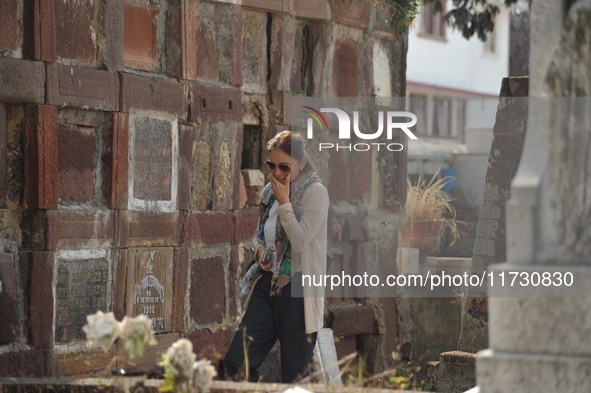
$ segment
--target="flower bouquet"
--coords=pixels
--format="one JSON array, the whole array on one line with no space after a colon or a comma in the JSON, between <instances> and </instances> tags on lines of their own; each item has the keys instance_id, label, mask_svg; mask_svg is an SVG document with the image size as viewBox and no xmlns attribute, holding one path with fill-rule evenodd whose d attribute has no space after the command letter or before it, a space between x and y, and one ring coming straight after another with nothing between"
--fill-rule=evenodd
<instances>
[{"instance_id":1,"label":"flower bouquet","mask_svg":"<svg viewBox=\"0 0 591 393\"><path fill-rule=\"evenodd\" d=\"M214 367L208 360L204 359L196 361L196 356L193 352L192 343L186 339L178 339L167 351L167 353L162 355L163 360L158 364L165 368L164 381L159 389L160 392L168 392L173 391L177 393L207 393L212 380L217 374Z\"/></svg>"}]
</instances>

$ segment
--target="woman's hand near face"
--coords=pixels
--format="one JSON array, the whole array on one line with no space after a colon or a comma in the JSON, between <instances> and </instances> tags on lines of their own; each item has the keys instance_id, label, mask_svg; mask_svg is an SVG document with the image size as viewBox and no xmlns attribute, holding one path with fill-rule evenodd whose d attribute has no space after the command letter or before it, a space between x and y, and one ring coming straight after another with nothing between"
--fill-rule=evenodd
<instances>
[{"instance_id":1,"label":"woman's hand near face","mask_svg":"<svg viewBox=\"0 0 591 393\"><path fill-rule=\"evenodd\" d=\"M269 174L272 183L273 195L280 205L290 202L290 195L291 175L287 175L285 183L284 185L271 174Z\"/></svg>"}]
</instances>

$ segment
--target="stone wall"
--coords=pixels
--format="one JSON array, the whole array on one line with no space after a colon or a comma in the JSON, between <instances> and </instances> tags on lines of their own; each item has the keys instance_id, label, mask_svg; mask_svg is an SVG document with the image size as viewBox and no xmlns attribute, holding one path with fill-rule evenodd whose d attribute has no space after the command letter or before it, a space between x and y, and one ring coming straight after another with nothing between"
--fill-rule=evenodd
<instances>
[{"instance_id":1,"label":"stone wall","mask_svg":"<svg viewBox=\"0 0 591 393\"><path fill-rule=\"evenodd\" d=\"M388 53L392 95L404 95L406 38L393 35L382 11L371 0L244 0L240 1L150 0L9 0L0 3L0 317L0 373L5 376L89 376L106 374L116 349L108 353L86 347L81 329L87 314L110 309L119 317L143 313L153 318L159 344L149 349L140 363L153 364L173 341L180 337L190 337L198 354L218 360L228 348L232 325L242 306L235 298L236 283L253 256L250 241L259 215L256 207L265 178L261 172L266 140L287 127L292 93L314 96L372 96L374 89L374 45ZM396 248L397 213L405 177L404 156L381 159L380 165L390 169L382 186L370 184L366 175L372 164L370 158L337 173L333 163L351 158L327 155L316 162L334 200L353 198L359 203L348 210L331 209L331 247L338 252L335 268L369 258L391 260ZM377 371L396 344L396 311L392 300L373 301L362 294L344 294L330 313L330 323L339 339L339 355L358 349L369 359L368 370ZM368 212L372 190L384 189L386 203ZM392 223L388 235L379 231L383 222Z\"/></svg>"}]
</instances>

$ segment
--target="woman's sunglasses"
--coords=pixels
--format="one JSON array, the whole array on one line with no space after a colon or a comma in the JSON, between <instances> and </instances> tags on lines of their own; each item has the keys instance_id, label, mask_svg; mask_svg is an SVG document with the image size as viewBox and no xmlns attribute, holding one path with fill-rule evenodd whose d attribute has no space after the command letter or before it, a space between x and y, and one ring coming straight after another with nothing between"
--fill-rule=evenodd
<instances>
[{"instance_id":1,"label":"woman's sunglasses","mask_svg":"<svg viewBox=\"0 0 591 393\"><path fill-rule=\"evenodd\" d=\"M272 172L277 166L281 172L287 173L291 172L291 167L296 164L296 163L300 161L298 160L291 165L286 164L284 163L278 164L278 165L273 162L269 160L266 160L265 163Z\"/></svg>"}]
</instances>

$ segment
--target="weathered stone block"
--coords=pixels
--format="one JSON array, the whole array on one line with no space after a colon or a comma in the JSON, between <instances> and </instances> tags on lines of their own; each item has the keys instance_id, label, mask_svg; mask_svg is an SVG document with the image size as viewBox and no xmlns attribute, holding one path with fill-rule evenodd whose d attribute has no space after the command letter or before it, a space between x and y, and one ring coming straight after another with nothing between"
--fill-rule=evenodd
<instances>
[{"instance_id":1,"label":"weathered stone block","mask_svg":"<svg viewBox=\"0 0 591 393\"><path fill-rule=\"evenodd\" d=\"M193 127L186 125L179 125L179 155L178 172L179 170L178 181L177 208L181 210L189 210L191 207L191 187L192 175L191 170L192 166L193 144Z\"/></svg>"},{"instance_id":2,"label":"weathered stone block","mask_svg":"<svg viewBox=\"0 0 591 393\"><path fill-rule=\"evenodd\" d=\"M270 69L271 73L268 86L272 89L285 91L290 89L291 78L295 45L295 40L297 28L297 23L296 18L288 14L280 14L272 18L272 33L273 40L271 40L270 53L271 58Z\"/></svg>"},{"instance_id":3,"label":"weathered stone block","mask_svg":"<svg viewBox=\"0 0 591 393\"><path fill-rule=\"evenodd\" d=\"M196 44L198 55L196 55L197 61L197 75L201 78L217 80L219 76L218 59L214 32L215 28L212 20L207 18L198 18L196 29L197 29L196 33L199 38Z\"/></svg>"},{"instance_id":4,"label":"weathered stone block","mask_svg":"<svg viewBox=\"0 0 591 393\"><path fill-rule=\"evenodd\" d=\"M370 2L366 0L331 0L332 12L332 20L337 23L367 29L369 25L369 21L371 6Z\"/></svg>"},{"instance_id":5,"label":"weathered stone block","mask_svg":"<svg viewBox=\"0 0 591 393\"><path fill-rule=\"evenodd\" d=\"M191 89L192 100L190 103L190 116L189 121L196 121L200 119L204 121L223 121L227 120L240 121L242 116L241 109L241 98L240 89L236 88L225 88L207 87L202 85L192 84Z\"/></svg>"},{"instance_id":6,"label":"weathered stone block","mask_svg":"<svg viewBox=\"0 0 591 393\"><path fill-rule=\"evenodd\" d=\"M289 12L289 0L243 0L242 5L244 7L262 10L276 12Z\"/></svg>"},{"instance_id":7,"label":"weathered stone block","mask_svg":"<svg viewBox=\"0 0 591 393\"><path fill-rule=\"evenodd\" d=\"M519 136L495 135L491 148L491 156L495 163L503 162L512 163L518 163L523 149L523 138Z\"/></svg>"},{"instance_id":8,"label":"weathered stone block","mask_svg":"<svg viewBox=\"0 0 591 393\"><path fill-rule=\"evenodd\" d=\"M195 213L187 216L183 238L183 245L188 246L194 244L206 244L223 243L227 242L232 243L233 239L233 220L232 213L215 213L211 214Z\"/></svg>"},{"instance_id":9,"label":"weathered stone block","mask_svg":"<svg viewBox=\"0 0 591 393\"><path fill-rule=\"evenodd\" d=\"M56 209L58 197L58 178L57 125L57 108L53 106L37 105L27 105L25 109L26 150L25 175L27 181L25 185L25 207L32 209Z\"/></svg>"},{"instance_id":10,"label":"weathered stone block","mask_svg":"<svg viewBox=\"0 0 591 393\"><path fill-rule=\"evenodd\" d=\"M194 1L186 0L168 4L166 30L167 28L166 41L167 39L166 48L167 72L171 75L179 79L194 80L197 78L197 47L196 43L197 39L196 28L196 6Z\"/></svg>"},{"instance_id":11,"label":"weathered stone block","mask_svg":"<svg viewBox=\"0 0 591 393\"><path fill-rule=\"evenodd\" d=\"M118 238L121 247L158 246L178 246L180 239L180 213L159 213L137 212L121 210L119 220L119 234Z\"/></svg>"},{"instance_id":12,"label":"weathered stone block","mask_svg":"<svg viewBox=\"0 0 591 393\"><path fill-rule=\"evenodd\" d=\"M211 187L212 166L211 161L211 152L212 148L211 143L207 140L195 140L193 143L193 157L192 172L193 176L192 183L192 206L194 210L201 211L208 209L211 209L212 198Z\"/></svg>"},{"instance_id":13,"label":"weathered stone block","mask_svg":"<svg viewBox=\"0 0 591 393\"><path fill-rule=\"evenodd\" d=\"M254 186L265 186L265 179L264 175L260 170L256 169L243 169L241 172L244 178L245 186L249 187Z\"/></svg>"},{"instance_id":14,"label":"weathered stone block","mask_svg":"<svg viewBox=\"0 0 591 393\"><path fill-rule=\"evenodd\" d=\"M57 52L57 57L61 59L69 59L74 60L77 65L92 66L96 64L98 50L93 37L99 28L99 23L96 19L95 2L86 0L88 1L69 2L55 1L55 12L59 19L59 23L56 23Z\"/></svg>"},{"instance_id":15,"label":"weathered stone block","mask_svg":"<svg viewBox=\"0 0 591 393\"><path fill-rule=\"evenodd\" d=\"M45 100L45 68L44 63L40 62L17 59L5 58L0 58L0 86L3 86L0 90L0 102L12 103L35 103L42 104Z\"/></svg>"},{"instance_id":16,"label":"weathered stone block","mask_svg":"<svg viewBox=\"0 0 591 393\"><path fill-rule=\"evenodd\" d=\"M187 118L187 110L184 89L183 85L179 83L133 75L125 74L121 74L121 111L128 112L134 109L159 111L169 113L183 119Z\"/></svg>"},{"instance_id":17,"label":"weathered stone block","mask_svg":"<svg viewBox=\"0 0 591 393\"><path fill-rule=\"evenodd\" d=\"M0 344L7 344L16 341L20 332L19 319L19 314L17 287L17 279L15 262L12 254L0 253Z\"/></svg>"},{"instance_id":18,"label":"weathered stone block","mask_svg":"<svg viewBox=\"0 0 591 393\"><path fill-rule=\"evenodd\" d=\"M158 21L157 17L160 11L158 6L134 6L129 4L125 4L124 15L123 55L125 65L149 70L153 70L157 69L159 65L158 58Z\"/></svg>"},{"instance_id":19,"label":"weathered stone block","mask_svg":"<svg viewBox=\"0 0 591 393\"><path fill-rule=\"evenodd\" d=\"M220 360L226 353L229 348L231 340L230 335L230 328L225 327L213 333L207 328L191 332L190 339L193 345L193 349L199 359L200 358L204 357L214 362Z\"/></svg>"},{"instance_id":20,"label":"weathered stone block","mask_svg":"<svg viewBox=\"0 0 591 393\"><path fill-rule=\"evenodd\" d=\"M365 152L356 152L352 156L353 166L354 170L352 176L352 183L356 185L351 190L351 198L363 201L364 199L369 201L371 192L372 166L372 155L370 151Z\"/></svg>"},{"instance_id":21,"label":"weathered stone block","mask_svg":"<svg viewBox=\"0 0 591 393\"><path fill-rule=\"evenodd\" d=\"M55 0L32 0L24 2L23 15L24 34L23 45L23 57L29 59L40 60L50 62L57 62L56 25L56 11Z\"/></svg>"},{"instance_id":22,"label":"weathered stone block","mask_svg":"<svg viewBox=\"0 0 591 393\"><path fill-rule=\"evenodd\" d=\"M337 359L342 359L347 356L353 353L357 352L357 336L350 336L344 337L334 337L335 348L337 353Z\"/></svg>"},{"instance_id":23,"label":"weathered stone block","mask_svg":"<svg viewBox=\"0 0 591 393\"><path fill-rule=\"evenodd\" d=\"M113 279L113 301L112 310L117 320L121 321L125 315L125 296L127 280L127 249L112 249L112 258L115 262L115 265L114 269L115 275Z\"/></svg>"},{"instance_id":24,"label":"weathered stone block","mask_svg":"<svg viewBox=\"0 0 591 393\"><path fill-rule=\"evenodd\" d=\"M117 73L105 71L79 68L54 64L47 64L47 103L51 105L96 109L106 111L114 111L118 110L119 98L119 78Z\"/></svg>"},{"instance_id":25,"label":"weathered stone block","mask_svg":"<svg viewBox=\"0 0 591 393\"><path fill-rule=\"evenodd\" d=\"M157 115L145 112L135 112L130 115L130 124L129 131L131 135L130 142L131 155L129 177L129 189L128 208L132 210L165 212L170 213L176 211L178 184L178 166L179 162L178 155L178 122L176 118L171 116Z\"/></svg>"},{"instance_id":26,"label":"weathered stone block","mask_svg":"<svg viewBox=\"0 0 591 393\"><path fill-rule=\"evenodd\" d=\"M234 236L233 243L236 244L244 240L252 238L257 226L258 221L259 217L259 209L243 209L234 213Z\"/></svg>"},{"instance_id":27,"label":"weathered stone block","mask_svg":"<svg viewBox=\"0 0 591 393\"><path fill-rule=\"evenodd\" d=\"M244 10L242 17L242 69L243 81L246 87L250 90L263 93L266 92L267 68L267 62L260 59L267 59L267 39L266 35L262 36L261 32L266 30L267 22L267 14L265 13L248 10Z\"/></svg>"},{"instance_id":28,"label":"weathered stone block","mask_svg":"<svg viewBox=\"0 0 591 393\"><path fill-rule=\"evenodd\" d=\"M20 1L16 0L5 0L0 3L0 51L4 50L15 51L18 47L20 35L20 26L19 19L20 15L19 8Z\"/></svg>"},{"instance_id":29,"label":"weathered stone block","mask_svg":"<svg viewBox=\"0 0 591 393\"><path fill-rule=\"evenodd\" d=\"M222 257L215 257L206 259L196 259L192 260L191 273L190 306L190 318L198 325L218 323L222 323L226 316L225 275Z\"/></svg>"},{"instance_id":30,"label":"weathered stone block","mask_svg":"<svg viewBox=\"0 0 591 393\"><path fill-rule=\"evenodd\" d=\"M187 272L189 268L188 248L184 247L174 248L174 270L172 316L172 331L184 331L185 309L185 299L187 290L188 282Z\"/></svg>"},{"instance_id":31,"label":"weathered stone block","mask_svg":"<svg viewBox=\"0 0 591 393\"><path fill-rule=\"evenodd\" d=\"M295 14L298 17L312 19L328 20L329 16L329 11L328 2L325 0L293 0L293 6Z\"/></svg>"},{"instance_id":32,"label":"weathered stone block","mask_svg":"<svg viewBox=\"0 0 591 393\"><path fill-rule=\"evenodd\" d=\"M235 210L241 209L244 207L247 200L246 190L244 184L244 180L241 174L240 169L242 160L243 144L243 135L244 131L241 123L237 128L234 137L234 141L230 145L232 150L234 150L232 166L229 170L231 174L232 188L232 203L230 209ZM232 151L228 152L232 157Z\"/></svg>"},{"instance_id":33,"label":"weathered stone block","mask_svg":"<svg viewBox=\"0 0 591 393\"><path fill-rule=\"evenodd\" d=\"M152 319L152 328L157 332L169 332L172 328L174 263L173 248L169 247L159 248L138 248L128 249L126 300L126 315L135 316L143 314Z\"/></svg>"},{"instance_id":34,"label":"weathered stone block","mask_svg":"<svg viewBox=\"0 0 591 393\"><path fill-rule=\"evenodd\" d=\"M124 22L124 15L125 5L124 0L103 0L103 31L105 35L105 64L108 71L122 71L124 67L123 54Z\"/></svg>"},{"instance_id":35,"label":"weathered stone block","mask_svg":"<svg viewBox=\"0 0 591 393\"><path fill-rule=\"evenodd\" d=\"M252 206L256 206L260 205L263 186L254 186L252 187L246 187L247 199L246 205Z\"/></svg>"},{"instance_id":36,"label":"weathered stone block","mask_svg":"<svg viewBox=\"0 0 591 393\"><path fill-rule=\"evenodd\" d=\"M508 200L510 196L510 184L486 183L484 187L483 195L483 199L498 200Z\"/></svg>"},{"instance_id":37,"label":"weathered stone block","mask_svg":"<svg viewBox=\"0 0 591 393\"><path fill-rule=\"evenodd\" d=\"M373 309L369 306L357 306L353 307L334 307L331 311L331 316L332 322L330 327L332 328L335 336L351 336L359 334L378 334L378 328Z\"/></svg>"},{"instance_id":38,"label":"weathered stone block","mask_svg":"<svg viewBox=\"0 0 591 393\"><path fill-rule=\"evenodd\" d=\"M347 39L341 39L335 43L335 47L333 61L332 79L334 91L337 97L353 97L357 96L359 81L359 48L358 44Z\"/></svg>"},{"instance_id":39,"label":"weathered stone block","mask_svg":"<svg viewBox=\"0 0 591 393\"><path fill-rule=\"evenodd\" d=\"M94 182L95 168L93 160L96 148L96 135L93 129L85 128L71 129L73 128L58 127L58 197L61 202L72 203L76 203L89 202L93 200L94 192Z\"/></svg>"},{"instance_id":40,"label":"weathered stone block","mask_svg":"<svg viewBox=\"0 0 591 393\"><path fill-rule=\"evenodd\" d=\"M501 208L496 201L485 200L480 208L479 215L480 219L489 219L498 220L504 217L504 208L501 216Z\"/></svg>"},{"instance_id":41,"label":"weathered stone block","mask_svg":"<svg viewBox=\"0 0 591 393\"><path fill-rule=\"evenodd\" d=\"M241 173L239 176L239 199L237 207L237 209L243 209L246 204L248 197L247 199L246 188L244 182L244 178Z\"/></svg>"},{"instance_id":42,"label":"weathered stone block","mask_svg":"<svg viewBox=\"0 0 591 393\"><path fill-rule=\"evenodd\" d=\"M19 252L19 258L22 265L28 267L28 275L26 281L26 297L27 301L26 308L25 330L28 344L33 348L38 349L47 349L51 348L53 344L52 329L53 325L54 301L52 284L54 263L54 252L38 251L30 252Z\"/></svg>"},{"instance_id":43,"label":"weathered stone block","mask_svg":"<svg viewBox=\"0 0 591 393\"><path fill-rule=\"evenodd\" d=\"M330 153L330 158L328 163L329 173L330 173L328 185L329 199L332 201L339 201L347 199L348 195L348 173L342 169L346 167L345 158L343 153L339 151L334 151Z\"/></svg>"},{"instance_id":44,"label":"weathered stone block","mask_svg":"<svg viewBox=\"0 0 591 393\"><path fill-rule=\"evenodd\" d=\"M242 7L238 6L233 6L232 21L232 84L237 87L243 86L243 74L242 61L243 57L242 48L242 44L243 40L242 35L242 28L243 14Z\"/></svg>"},{"instance_id":45,"label":"weathered stone block","mask_svg":"<svg viewBox=\"0 0 591 393\"><path fill-rule=\"evenodd\" d=\"M0 206L4 206L7 187L6 181L7 175L7 132L6 121L7 119L6 108L4 104L0 103Z\"/></svg>"},{"instance_id":46,"label":"weathered stone block","mask_svg":"<svg viewBox=\"0 0 591 393\"><path fill-rule=\"evenodd\" d=\"M111 291L109 284L110 264L106 249L96 249L92 250L63 250L56 252L55 267L56 271L55 294L55 343L67 343L77 340L84 340L86 336L82 329L87 322L86 316L95 313L100 310L104 311L108 310Z\"/></svg>"},{"instance_id":47,"label":"weathered stone block","mask_svg":"<svg viewBox=\"0 0 591 393\"><path fill-rule=\"evenodd\" d=\"M513 163L509 162L505 163L495 162L494 164L489 166L486 176L486 182L491 183L496 183L505 184L509 185L511 181L515 175L517 169L517 165Z\"/></svg>"},{"instance_id":48,"label":"weathered stone block","mask_svg":"<svg viewBox=\"0 0 591 393\"><path fill-rule=\"evenodd\" d=\"M81 211L65 210L48 211L48 237L47 246L52 250L59 248L94 248L110 246L115 242L116 226L115 212L110 210Z\"/></svg>"}]
</instances>

